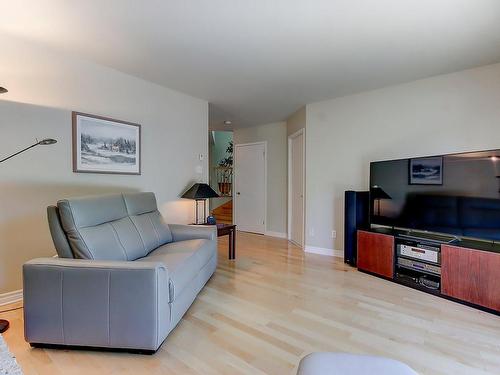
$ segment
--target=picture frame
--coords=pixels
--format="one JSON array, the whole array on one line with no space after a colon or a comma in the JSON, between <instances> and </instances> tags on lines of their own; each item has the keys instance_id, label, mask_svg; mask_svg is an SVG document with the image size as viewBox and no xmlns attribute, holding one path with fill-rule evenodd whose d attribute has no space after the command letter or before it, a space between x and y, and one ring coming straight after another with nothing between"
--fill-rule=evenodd
<instances>
[{"instance_id":1,"label":"picture frame","mask_svg":"<svg viewBox=\"0 0 500 375\"><path fill-rule=\"evenodd\" d=\"M141 175L141 125L134 123L78 112L72 112L72 129L73 173L91 173Z\"/></svg>"},{"instance_id":2,"label":"picture frame","mask_svg":"<svg viewBox=\"0 0 500 375\"><path fill-rule=\"evenodd\" d=\"M409 160L409 185L443 185L443 156L433 157L414 158Z\"/></svg>"}]
</instances>

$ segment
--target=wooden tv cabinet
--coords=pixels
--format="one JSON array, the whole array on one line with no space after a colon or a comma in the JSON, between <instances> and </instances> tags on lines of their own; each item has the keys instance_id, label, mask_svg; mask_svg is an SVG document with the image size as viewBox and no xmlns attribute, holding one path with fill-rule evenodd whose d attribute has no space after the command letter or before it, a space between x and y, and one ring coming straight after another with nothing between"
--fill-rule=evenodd
<instances>
[{"instance_id":1,"label":"wooden tv cabinet","mask_svg":"<svg viewBox=\"0 0 500 375\"><path fill-rule=\"evenodd\" d=\"M490 252L447 245L441 246L442 266L442 273L441 278L442 282L441 293L447 296L452 297L470 303L498 311L500 311L500 254Z\"/></svg>"},{"instance_id":2,"label":"wooden tv cabinet","mask_svg":"<svg viewBox=\"0 0 500 375\"><path fill-rule=\"evenodd\" d=\"M441 291L428 290L424 287L418 287L417 289L478 308L495 314L500 315L500 253L496 247L491 250L478 249L470 247L442 244L441 249ZM357 265L359 270L397 282L395 278L395 266L396 252L394 235L366 230L358 230L357 235L358 244ZM465 242L464 246L474 242Z\"/></svg>"}]
</instances>

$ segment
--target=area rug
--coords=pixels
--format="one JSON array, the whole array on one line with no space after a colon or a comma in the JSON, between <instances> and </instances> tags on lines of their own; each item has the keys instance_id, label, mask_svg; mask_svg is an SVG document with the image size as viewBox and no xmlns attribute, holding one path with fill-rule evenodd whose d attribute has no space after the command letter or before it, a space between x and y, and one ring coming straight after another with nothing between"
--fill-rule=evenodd
<instances>
[{"instance_id":1,"label":"area rug","mask_svg":"<svg viewBox=\"0 0 500 375\"><path fill-rule=\"evenodd\" d=\"M0 337L0 375L22 375L23 373L14 356L9 350L1 334Z\"/></svg>"}]
</instances>

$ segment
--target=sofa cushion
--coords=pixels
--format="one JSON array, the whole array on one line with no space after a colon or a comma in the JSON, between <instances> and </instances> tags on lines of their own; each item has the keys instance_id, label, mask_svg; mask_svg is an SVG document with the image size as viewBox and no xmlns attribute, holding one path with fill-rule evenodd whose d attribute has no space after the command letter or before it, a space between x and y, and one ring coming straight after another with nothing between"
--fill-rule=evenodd
<instances>
[{"instance_id":1,"label":"sofa cushion","mask_svg":"<svg viewBox=\"0 0 500 375\"><path fill-rule=\"evenodd\" d=\"M123 198L126 206L127 212L138 232L144 245L144 250L148 253L162 245L167 243L172 242L172 235L168 226L164 221L160 213L157 208L157 203L154 193L124 193Z\"/></svg>"},{"instance_id":2,"label":"sofa cushion","mask_svg":"<svg viewBox=\"0 0 500 375\"><path fill-rule=\"evenodd\" d=\"M138 215L155 211L157 210L157 204L156 199L154 193L150 192L141 192L139 193L123 193L123 199L125 203L126 208L129 215Z\"/></svg>"},{"instance_id":3,"label":"sofa cushion","mask_svg":"<svg viewBox=\"0 0 500 375\"><path fill-rule=\"evenodd\" d=\"M79 228L99 225L111 221L121 219L128 216L127 210L121 194L83 197L59 200L57 204L61 218L63 227L66 231L75 228Z\"/></svg>"},{"instance_id":4,"label":"sofa cushion","mask_svg":"<svg viewBox=\"0 0 500 375\"><path fill-rule=\"evenodd\" d=\"M196 278L201 269L205 266L216 253L216 242L203 239L195 239L176 242L166 244L151 252L145 257L137 261L150 261L163 263L166 267L169 273L169 280L170 302L175 301L178 296L182 293L185 287L189 285L192 280Z\"/></svg>"},{"instance_id":5,"label":"sofa cushion","mask_svg":"<svg viewBox=\"0 0 500 375\"><path fill-rule=\"evenodd\" d=\"M75 258L84 259L107 260L135 260L144 256L169 238L170 230L162 230L161 226L165 226L159 217L153 218L148 216L158 216L158 212L130 217L122 194L109 195L59 200L58 207L62 225Z\"/></svg>"},{"instance_id":6,"label":"sofa cushion","mask_svg":"<svg viewBox=\"0 0 500 375\"><path fill-rule=\"evenodd\" d=\"M157 209L156 200L153 193L129 193L59 200L58 207L62 225L75 258L84 259L109 260L135 260L142 257L162 245L172 241L172 234Z\"/></svg>"}]
</instances>

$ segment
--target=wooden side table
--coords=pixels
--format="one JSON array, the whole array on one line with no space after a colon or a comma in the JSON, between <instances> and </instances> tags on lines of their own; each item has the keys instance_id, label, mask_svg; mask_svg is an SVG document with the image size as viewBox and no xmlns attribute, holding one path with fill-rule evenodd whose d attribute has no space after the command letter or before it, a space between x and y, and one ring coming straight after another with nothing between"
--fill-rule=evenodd
<instances>
[{"instance_id":1,"label":"wooden side table","mask_svg":"<svg viewBox=\"0 0 500 375\"><path fill-rule=\"evenodd\" d=\"M217 237L221 237L227 235L229 236L228 255L228 260L234 260L236 255L236 224L224 224L216 224L217 230ZM209 226L212 224L191 224L194 225L204 225Z\"/></svg>"},{"instance_id":2,"label":"wooden side table","mask_svg":"<svg viewBox=\"0 0 500 375\"><path fill-rule=\"evenodd\" d=\"M227 235L229 236L228 257L230 260L234 260L236 255L236 225L232 224L216 224L217 230L217 236L219 237Z\"/></svg>"}]
</instances>

